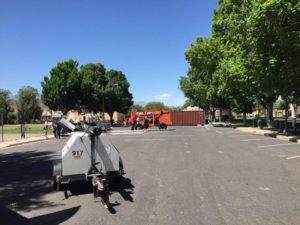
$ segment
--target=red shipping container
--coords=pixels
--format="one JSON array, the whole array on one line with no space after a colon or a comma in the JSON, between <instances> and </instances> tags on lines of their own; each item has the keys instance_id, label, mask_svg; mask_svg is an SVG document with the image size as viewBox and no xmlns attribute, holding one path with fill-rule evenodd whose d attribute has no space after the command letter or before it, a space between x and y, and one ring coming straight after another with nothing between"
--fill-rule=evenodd
<instances>
[{"instance_id":1,"label":"red shipping container","mask_svg":"<svg viewBox=\"0 0 300 225\"><path fill-rule=\"evenodd\" d=\"M170 112L171 122L173 126L195 126L199 124L201 124L203 127L205 124L205 112L203 111L172 111L174 112Z\"/></svg>"}]
</instances>

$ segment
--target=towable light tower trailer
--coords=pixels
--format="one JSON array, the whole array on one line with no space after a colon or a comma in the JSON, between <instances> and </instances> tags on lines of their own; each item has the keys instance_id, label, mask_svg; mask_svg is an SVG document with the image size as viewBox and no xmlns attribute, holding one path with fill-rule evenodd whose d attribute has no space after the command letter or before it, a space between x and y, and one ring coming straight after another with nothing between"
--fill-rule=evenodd
<instances>
[{"instance_id":1,"label":"towable light tower trailer","mask_svg":"<svg viewBox=\"0 0 300 225\"><path fill-rule=\"evenodd\" d=\"M91 182L94 192L97 186L104 180L110 180L122 177L125 173L123 169L123 164L119 152L116 148L104 134L101 135L101 129L96 126L83 125L84 131L80 132L74 132L68 141L61 151L61 159L54 160L53 165L53 183L54 189L65 192L65 197L68 197L67 191L72 189L74 187L81 181ZM61 119L60 123L67 127L71 130L74 131L75 126L65 119Z\"/></svg>"}]
</instances>

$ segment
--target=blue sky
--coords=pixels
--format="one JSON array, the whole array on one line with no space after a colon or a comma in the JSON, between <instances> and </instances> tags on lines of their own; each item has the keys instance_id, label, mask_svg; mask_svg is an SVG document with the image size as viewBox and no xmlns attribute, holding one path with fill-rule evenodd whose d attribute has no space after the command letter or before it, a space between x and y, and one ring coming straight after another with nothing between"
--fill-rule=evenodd
<instances>
[{"instance_id":1,"label":"blue sky","mask_svg":"<svg viewBox=\"0 0 300 225\"><path fill-rule=\"evenodd\" d=\"M102 63L107 70L112 69L120 70L125 73L130 84L130 90L134 97L134 101L138 102L161 101L170 106L181 106L184 102L184 96L179 88L179 78L187 73L188 65L183 54L195 40L198 35L206 37L210 35L213 10L217 8L218 0L65 0L50 0L46 1L36 0L0 0L0 88L9 90L16 95L19 88L27 85L37 88L41 93L41 81L58 62L70 59L77 60L80 64L93 63Z\"/></svg>"}]
</instances>

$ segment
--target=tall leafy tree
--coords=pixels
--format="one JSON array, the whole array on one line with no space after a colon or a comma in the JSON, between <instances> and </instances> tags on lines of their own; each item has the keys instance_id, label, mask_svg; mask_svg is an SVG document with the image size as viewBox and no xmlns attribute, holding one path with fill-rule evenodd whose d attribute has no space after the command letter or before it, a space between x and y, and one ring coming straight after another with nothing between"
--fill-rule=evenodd
<instances>
[{"instance_id":1,"label":"tall leafy tree","mask_svg":"<svg viewBox=\"0 0 300 225\"><path fill-rule=\"evenodd\" d=\"M133 100L132 102L133 97L131 93L129 91L129 87L130 85L125 75L120 71L112 70L105 72L105 75L107 83L105 87L104 93L105 95L105 111L109 114L111 119L111 124L112 122L113 114L116 110L117 111L121 113L127 113L132 105L133 105Z\"/></svg>"},{"instance_id":2,"label":"tall leafy tree","mask_svg":"<svg viewBox=\"0 0 300 225\"><path fill-rule=\"evenodd\" d=\"M25 87L20 88L18 92L18 98L17 102L18 118L19 122L23 123L25 122L29 122L33 119L38 119L41 117L42 111L38 103L38 93L37 89L34 88L29 86L25 86Z\"/></svg>"},{"instance_id":3,"label":"tall leafy tree","mask_svg":"<svg viewBox=\"0 0 300 225\"><path fill-rule=\"evenodd\" d=\"M100 63L94 64L90 63L82 66L81 65L79 74L81 83L80 87L81 89L81 93L82 93L80 97L81 101L81 107L83 110L95 112L99 112L100 110L104 111L105 110L104 106L105 90L108 81L105 75L106 70L104 66Z\"/></svg>"},{"instance_id":4,"label":"tall leafy tree","mask_svg":"<svg viewBox=\"0 0 300 225\"><path fill-rule=\"evenodd\" d=\"M52 110L59 110L66 114L70 110L74 109L78 109L82 103L80 102L81 98L80 78L78 74L78 62L73 60L69 60L57 64L55 67L51 69L50 73L50 77L45 76L41 84L42 86L42 99L45 105L46 105Z\"/></svg>"},{"instance_id":5,"label":"tall leafy tree","mask_svg":"<svg viewBox=\"0 0 300 225\"><path fill-rule=\"evenodd\" d=\"M7 120L7 115L11 108L10 106L10 102L9 98L11 94L9 90L0 89L0 109L3 109L4 110L3 115L3 122L6 122Z\"/></svg>"},{"instance_id":6,"label":"tall leafy tree","mask_svg":"<svg viewBox=\"0 0 300 225\"><path fill-rule=\"evenodd\" d=\"M212 38L205 39L200 37L198 37L196 41L186 53L186 59L190 65L187 77L180 77L180 87L183 92L185 96L198 106L206 111L211 111L214 120L214 118L216 109L219 108L227 107L226 101L222 96L218 95L218 87L216 82L212 82L213 75L218 67L219 62L222 57L223 52L222 47L218 39Z\"/></svg>"},{"instance_id":7,"label":"tall leafy tree","mask_svg":"<svg viewBox=\"0 0 300 225\"><path fill-rule=\"evenodd\" d=\"M300 79L300 66L299 62L300 54L300 38L299 34L300 28L300 5L298 0L256 0L253 9L249 18L249 34L252 51L252 69L258 84L261 97L261 100L265 102L266 106L271 109L274 101L280 96L286 101L286 111L291 101L291 96L295 96L299 93ZM287 112L286 114L286 130L287 128Z\"/></svg>"},{"instance_id":8,"label":"tall leafy tree","mask_svg":"<svg viewBox=\"0 0 300 225\"><path fill-rule=\"evenodd\" d=\"M225 97L227 101L229 101L232 108L236 113L243 113L244 122L246 122L246 113L253 112L253 105L255 98L256 83L247 69L248 63L248 56L250 49L247 40L248 32L247 23L247 19L252 8L252 1L248 0L219 0L219 7L215 12L213 23L213 37L219 39L220 43L223 47L223 55L219 62L217 70L212 79L218 81L218 86L217 84L219 94Z\"/></svg>"},{"instance_id":9,"label":"tall leafy tree","mask_svg":"<svg viewBox=\"0 0 300 225\"><path fill-rule=\"evenodd\" d=\"M239 57L231 58L223 59L218 68L218 69L214 75L214 79L219 80L218 90L220 95L224 96L229 101L233 111L239 114L242 113L243 115L243 120L246 124L246 113L252 113L253 111L255 96L253 93L253 89L251 85L251 81L248 76L242 61Z\"/></svg>"}]
</instances>

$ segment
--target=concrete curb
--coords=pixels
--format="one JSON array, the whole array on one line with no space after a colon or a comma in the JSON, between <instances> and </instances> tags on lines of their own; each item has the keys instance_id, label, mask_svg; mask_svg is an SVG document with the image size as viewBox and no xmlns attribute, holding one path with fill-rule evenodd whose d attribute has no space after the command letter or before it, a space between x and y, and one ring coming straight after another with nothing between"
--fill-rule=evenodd
<instances>
[{"instance_id":1,"label":"concrete curb","mask_svg":"<svg viewBox=\"0 0 300 225\"><path fill-rule=\"evenodd\" d=\"M47 140L44 136L38 137L34 137L26 139L12 141L8 141L6 142L0 143L0 150L4 148L15 146L31 143L42 141L49 140L54 138L54 135L49 135Z\"/></svg>"},{"instance_id":2,"label":"concrete curb","mask_svg":"<svg viewBox=\"0 0 300 225\"><path fill-rule=\"evenodd\" d=\"M253 128L238 127L234 129L241 131L242 132L255 134L263 136L266 136L274 138L285 141L289 142L300 143L300 136L288 136L282 135L275 131L264 130L260 130L255 128Z\"/></svg>"},{"instance_id":3,"label":"concrete curb","mask_svg":"<svg viewBox=\"0 0 300 225\"><path fill-rule=\"evenodd\" d=\"M277 135L276 137L277 139L286 141L293 142L297 143L297 140L300 139L300 137L296 136L291 136Z\"/></svg>"}]
</instances>

